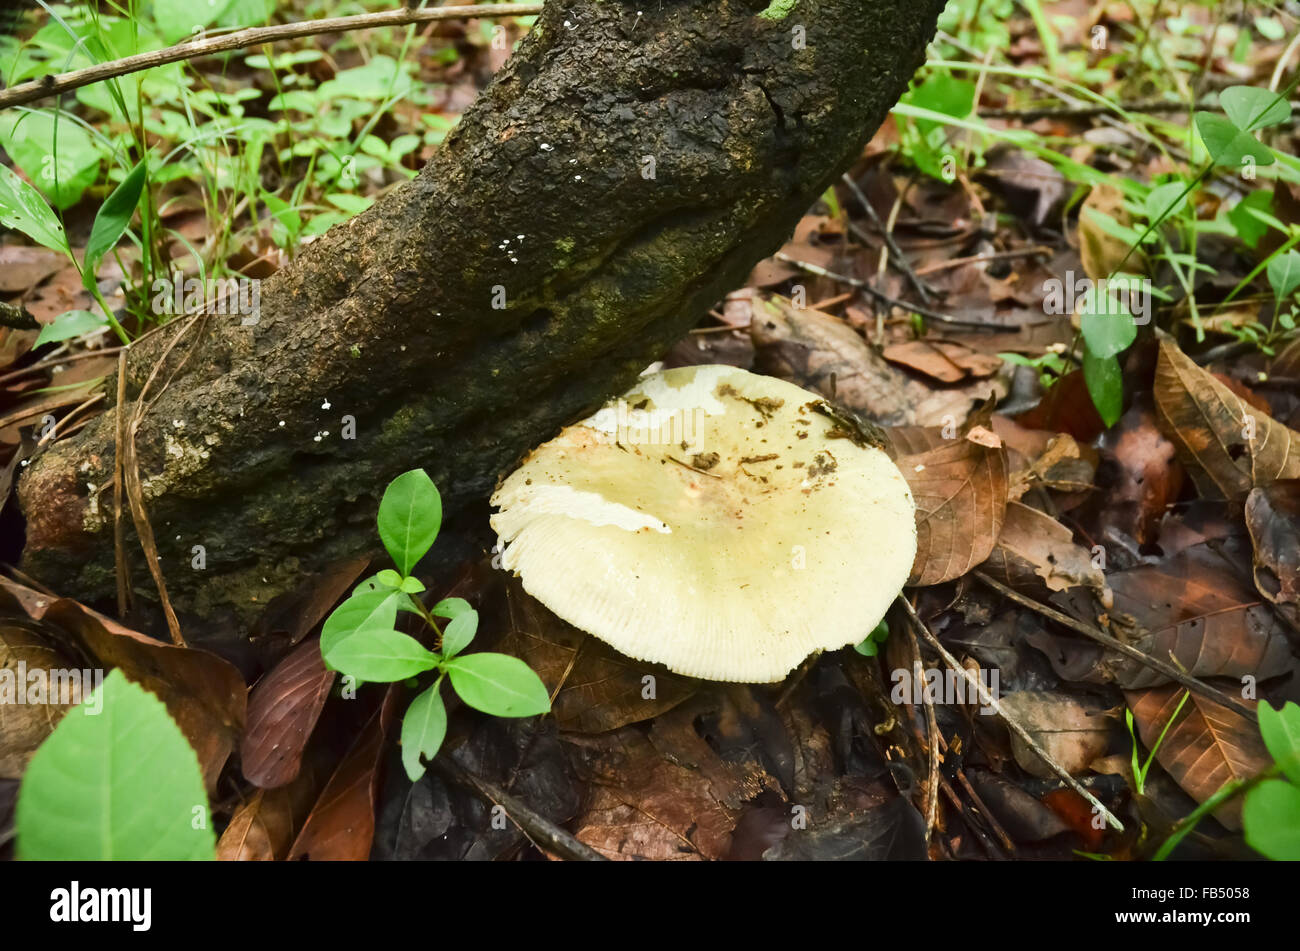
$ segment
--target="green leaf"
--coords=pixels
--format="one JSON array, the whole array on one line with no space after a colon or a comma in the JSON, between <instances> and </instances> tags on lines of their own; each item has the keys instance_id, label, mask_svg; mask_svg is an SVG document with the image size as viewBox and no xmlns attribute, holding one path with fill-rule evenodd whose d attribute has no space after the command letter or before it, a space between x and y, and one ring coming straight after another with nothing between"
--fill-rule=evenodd
<instances>
[{"instance_id":1,"label":"green leaf","mask_svg":"<svg viewBox=\"0 0 1300 951\"><path fill-rule=\"evenodd\" d=\"M325 656L326 662L334 669L368 682L392 682L406 679L437 666L441 658L436 654L427 650L410 636L395 630L370 628L357 631L335 644Z\"/></svg>"},{"instance_id":2,"label":"green leaf","mask_svg":"<svg viewBox=\"0 0 1300 951\"><path fill-rule=\"evenodd\" d=\"M403 579L402 575L398 572L392 569L384 569L375 574L375 580L381 585L385 587L397 589L401 586Z\"/></svg>"},{"instance_id":3,"label":"green leaf","mask_svg":"<svg viewBox=\"0 0 1300 951\"><path fill-rule=\"evenodd\" d=\"M1282 255L1275 256L1269 263L1267 269L1268 280L1278 300L1283 301L1290 297L1300 286L1300 253L1293 249Z\"/></svg>"},{"instance_id":4,"label":"green leaf","mask_svg":"<svg viewBox=\"0 0 1300 951\"><path fill-rule=\"evenodd\" d=\"M232 0L154 0L154 20L160 32L169 44L174 44L192 36L196 30L202 29L212 24L231 6Z\"/></svg>"},{"instance_id":5,"label":"green leaf","mask_svg":"<svg viewBox=\"0 0 1300 951\"><path fill-rule=\"evenodd\" d=\"M1252 213L1252 210L1265 213L1271 212L1274 192L1267 190L1256 190L1249 194L1235 205L1226 215L1235 229L1238 236L1247 246L1253 249L1268 230L1269 225Z\"/></svg>"},{"instance_id":6,"label":"green leaf","mask_svg":"<svg viewBox=\"0 0 1300 951\"><path fill-rule=\"evenodd\" d=\"M79 336L107 326L107 322L103 315L81 310L73 310L61 314L52 322L43 326L33 346L37 347L46 343L57 342Z\"/></svg>"},{"instance_id":7,"label":"green leaf","mask_svg":"<svg viewBox=\"0 0 1300 951\"><path fill-rule=\"evenodd\" d=\"M70 253L67 237L62 225L39 191L6 166L0 164L0 226L19 231L34 241L48 248L65 254Z\"/></svg>"},{"instance_id":8,"label":"green leaf","mask_svg":"<svg viewBox=\"0 0 1300 951\"><path fill-rule=\"evenodd\" d=\"M417 594L426 590L425 585L416 578L412 577L408 577L402 579L399 585L399 590L405 593L412 594Z\"/></svg>"},{"instance_id":9,"label":"green leaf","mask_svg":"<svg viewBox=\"0 0 1300 951\"><path fill-rule=\"evenodd\" d=\"M1290 103L1278 94L1266 89L1240 85L1223 89L1220 94L1220 105L1228 119L1240 130L1248 132L1279 124L1288 120L1291 114Z\"/></svg>"},{"instance_id":10,"label":"green leaf","mask_svg":"<svg viewBox=\"0 0 1300 951\"><path fill-rule=\"evenodd\" d=\"M946 72L936 72L926 79L904 96L904 101L916 106L959 119L968 117L974 109L975 84L971 81L957 78ZM939 123L932 120L917 118L918 129L927 134L933 129L939 127Z\"/></svg>"},{"instance_id":11,"label":"green leaf","mask_svg":"<svg viewBox=\"0 0 1300 951\"><path fill-rule=\"evenodd\" d=\"M883 644L890 634L886 619L882 619L875 629L861 642L854 646L855 651L864 656L872 657L877 656L880 644Z\"/></svg>"},{"instance_id":12,"label":"green leaf","mask_svg":"<svg viewBox=\"0 0 1300 951\"><path fill-rule=\"evenodd\" d=\"M1185 207L1187 195L1183 193L1187 187L1184 183L1175 181L1154 187L1147 196L1145 204L1145 211L1148 221L1162 220L1174 215Z\"/></svg>"},{"instance_id":13,"label":"green leaf","mask_svg":"<svg viewBox=\"0 0 1300 951\"><path fill-rule=\"evenodd\" d=\"M443 664L457 693L469 706L494 716L511 717L523 717L544 713L550 711L550 701L545 685L534 671L518 658L498 653L478 653L449 659Z\"/></svg>"},{"instance_id":14,"label":"green leaf","mask_svg":"<svg viewBox=\"0 0 1300 951\"><path fill-rule=\"evenodd\" d=\"M1282 780L1270 779L1262 782L1246 794L1242 813L1244 837L1248 844L1263 855L1278 861L1300 861L1300 789Z\"/></svg>"},{"instance_id":15,"label":"green leaf","mask_svg":"<svg viewBox=\"0 0 1300 951\"><path fill-rule=\"evenodd\" d=\"M1280 711L1273 708L1266 702L1260 703L1257 710L1261 735L1266 747L1273 758L1282 768L1285 775L1294 783L1300 786L1300 707L1294 702L1287 701Z\"/></svg>"},{"instance_id":16,"label":"green leaf","mask_svg":"<svg viewBox=\"0 0 1300 951\"><path fill-rule=\"evenodd\" d=\"M458 614L452 619L443 632L442 649L444 656L449 658L463 651L472 640L476 633L479 620L477 612L471 609Z\"/></svg>"},{"instance_id":17,"label":"green leaf","mask_svg":"<svg viewBox=\"0 0 1300 951\"><path fill-rule=\"evenodd\" d=\"M456 618L459 614L472 610L468 601L457 597L442 599L430 609L430 613L435 616L450 619Z\"/></svg>"},{"instance_id":18,"label":"green leaf","mask_svg":"<svg viewBox=\"0 0 1300 951\"><path fill-rule=\"evenodd\" d=\"M1126 304L1121 300L1106 292L1099 301L1092 299L1097 296L1095 290L1090 292L1089 300L1080 320L1080 328L1089 352L1096 358L1112 357L1121 353L1134 342L1137 331L1133 316L1129 313Z\"/></svg>"},{"instance_id":19,"label":"green leaf","mask_svg":"<svg viewBox=\"0 0 1300 951\"><path fill-rule=\"evenodd\" d=\"M386 489L378 511L378 530L385 547L402 574L407 576L432 545L440 529L442 513L440 494L429 476L421 468L399 475Z\"/></svg>"},{"instance_id":20,"label":"green leaf","mask_svg":"<svg viewBox=\"0 0 1300 951\"><path fill-rule=\"evenodd\" d=\"M417 696L408 707L402 723L400 742L403 765L410 780L416 783L423 775L426 769L420 759L430 760L436 755L444 740L447 728L446 708L440 696L441 677L437 682Z\"/></svg>"},{"instance_id":21,"label":"green leaf","mask_svg":"<svg viewBox=\"0 0 1300 951\"><path fill-rule=\"evenodd\" d=\"M1213 113L1196 112L1195 123L1212 161L1218 165L1240 166L1243 159L1248 156L1253 158L1257 166L1271 165L1275 160L1274 153L1247 132L1239 129L1228 120Z\"/></svg>"},{"instance_id":22,"label":"green leaf","mask_svg":"<svg viewBox=\"0 0 1300 951\"><path fill-rule=\"evenodd\" d=\"M1114 355L1099 357L1085 349L1083 361L1083 369L1086 386L1094 404L1105 425L1109 428L1117 423L1122 413L1122 374L1120 364Z\"/></svg>"},{"instance_id":23,"label":"green leaf","mask_svg":"<svg viewBox=\"0 0 1300 951\"><path fill-rule=\"evenodd\" d=\"M59 209L65 209L77 203L87 188L94 184L99 172L101 153L88 133L64 114L56 123L54 112L32 111L0 117L0 144L38 189Z\"/></svg>"},{"instance_id":24,"label":"green leaf","mask_svg":"<svg viewBox=\"0 0 1300 951\"><path fill-rule=\"evenodd\" d=\"M83 282L89 288L94 286L98 267L103 257L114 248L128 227L139 201L147 176L147 164L142 159L113 191L96 214L86 248L83 271Z\"/></svg>"},{"instance_id":25,"label":"green leaf","mask_svg":"<svg viewBox=\"0 0 1300 951\"><path fill-rule=\"evenodd\" d=\"M394 627L401 594L393 589L382 588L375 590L352 595L333 611L323 625L320 642L322 656L328 655L339 643L359 631L375 629L388 630Z\"/></svg>"},{"instance_id":26,"label":"green leaf","mask_svg":"<svg viewBox=\"0 0 1300 951\"><path fill-rule=\"evenodd\" d=\"M27 860L187 860L215 858L215 843L202 776L196 755L161 701L114 669L88 701L68 712L29 762L19 794L16 816L18 857Z\"/></svg>"}]
</instances>

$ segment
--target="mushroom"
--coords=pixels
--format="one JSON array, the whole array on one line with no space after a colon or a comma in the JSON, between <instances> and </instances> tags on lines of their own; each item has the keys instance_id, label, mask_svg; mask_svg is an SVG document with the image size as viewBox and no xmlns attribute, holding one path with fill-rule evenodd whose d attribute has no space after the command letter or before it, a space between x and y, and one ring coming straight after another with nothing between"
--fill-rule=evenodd
<instances>
[{"instance_id":1,"label":"mushroom","mask_svg":"<svg viewBox=\"0 0 1300 951\"><path fill-rule=\"evenodd\" d=\"M695 366L644 375L631 391L533 451L493 494L491 524L503 545L501 564L521 577L524 589L560 617L633 658L662 664L680 674L719 681L770 682L781 680L809 654L861 642L875 628L908 577L917 550L914 505L908 485L887 453L815 395L789 383L727 366Z\"/></svg>"}]
</instances>

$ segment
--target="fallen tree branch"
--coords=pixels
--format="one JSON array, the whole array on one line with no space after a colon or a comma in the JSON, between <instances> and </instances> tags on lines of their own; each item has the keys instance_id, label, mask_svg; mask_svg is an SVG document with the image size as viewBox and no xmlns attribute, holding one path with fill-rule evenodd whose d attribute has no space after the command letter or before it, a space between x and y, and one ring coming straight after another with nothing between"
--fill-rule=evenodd
<instances>
[{"instance_id":1,"label":"fallen tree branch","mask_svg":"<svg viewBox=\"0 0 1300 951\"><path fill-rule=\"evenodd\" d=\"M0 92L0 109L25 104L95 83L163 65L228 51L309 36L450 19L538 15L542 9L541 3L515 3L511 4L480 4L417 9L402 9L342 17L327 18L274 26L249 28L218 36L195 40L57 75L49 74Z\"/></svg>"}]
</instances>

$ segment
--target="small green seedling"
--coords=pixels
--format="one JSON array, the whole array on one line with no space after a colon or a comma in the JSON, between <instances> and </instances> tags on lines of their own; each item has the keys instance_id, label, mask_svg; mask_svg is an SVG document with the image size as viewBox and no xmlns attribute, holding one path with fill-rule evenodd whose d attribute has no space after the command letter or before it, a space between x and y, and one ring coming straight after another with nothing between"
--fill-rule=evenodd
<instances>
[{"instance_id":1,"label":"small green seedling","mask_svg":"<svg viewBox=\"0 0 1300 951\"><path fill-rule=\"evenodd\" d=\"M854 650L861 655L869 657L877 656L880 645L886 641L889 635L889 628L886 620L882 619L875 629L862 641L854 646Z\"/></svg>"},{"instance_id":2,"label":"small green seedling","mask_svg":"<svg viewBox=\"0 0 1300 951\"><path fill-rule=\"evenodd\" d=\"M380 504L377 521L380 538L397 568L383 570L359 584L352 593L326 620L321 633L321 652L327 666L359 682L411 681L433 670L437 678L414 698L404 716L400 736L403 764L413 783L425 773L424 762L436 755L446 734L447 718L440 691L444 677L467 705L496 717L526 717L550 712L550 700L544 683L522 660L501 653L462 654L477 631L478 615L463 598L447 598L428 608L418 596L426 587L410 573L431 547L441 527L442 507L439 492L424 470L411 470L398 477L389 485ZM394 628L399 610L418 614L435 634L438 650L430 652L417 639ZM435 619L447 619L445 630Z\"/></svg>"},{"instance_id":3,"label":"small green seedling","mask_svg":"<svg viewBox=\"0 0 1300 951\"><path fill-rule=\"evenodd\" d=\"M1147 757L1145 763L1139 764L1138 743L1134 728L1134 718L1131 710L1125 709L1125 719L1132 743L1131 764L1135 789L1138 795L1143 795L1146 777L1158 751L1170 728L1173 724L1190 696L1189 692L1185 690L1173 714L1165 725Z\"/></svg>"}]
</instances>

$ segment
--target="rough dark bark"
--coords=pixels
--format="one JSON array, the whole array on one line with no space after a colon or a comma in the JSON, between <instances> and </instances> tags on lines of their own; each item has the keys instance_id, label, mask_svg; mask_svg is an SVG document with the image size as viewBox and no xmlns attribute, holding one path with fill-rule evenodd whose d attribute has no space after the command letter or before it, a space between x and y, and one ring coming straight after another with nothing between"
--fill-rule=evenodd
<instances>
[{"instance_id":1,"label":"rough dark bark","mask_svg":"<svg viewBox=\"0 0 1300 951\"><path fill-rule=\"evenodd\" d=\"M244 616L315 568L375 546L373 514L386 481L415 465L429 469L451 511L485 495L525 451L620 389L788 235L798 218L860 151L921 61L943 0L799 0L786 11L751 0L556 0L422 173L349 223L334 228L263 286L258 325L213 316L179 343L169 361L187 360L147 413L137 443L147 504L171 594L180 609L202 615L232 609ZM24 568L62 593L92 600L113 591L112 494L115 419L112 411L33 461L18 490L28 529ZM133 349L127 394L133 400L175 329L168 328ZM206 570L191 570L191 546L206 547ZM136 587L149 584L132 535ZM356 418L356 440L339 438L344 414ZM501 287L507 306L493 309Z\"/></svg>"}]
</instances>

